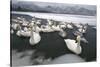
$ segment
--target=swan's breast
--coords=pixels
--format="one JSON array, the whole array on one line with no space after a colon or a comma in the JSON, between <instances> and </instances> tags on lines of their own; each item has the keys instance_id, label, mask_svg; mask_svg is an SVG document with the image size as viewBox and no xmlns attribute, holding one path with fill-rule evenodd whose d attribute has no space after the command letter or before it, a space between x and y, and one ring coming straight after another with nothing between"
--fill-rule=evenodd
<instances>
[{"instance_id":1,"label":"swan's breast","mask_svg":"<svg viewBox=\"0 0 100 67\"><path fill-rule=\"evenodd\" d=\"M81 50L81 46L78 46L78 43L75 43L75 40L67 39L65 39L65 42L68 48L68 49L77 54L80 54L82 49Z\"/></svg>"},{"instance_id":2,"label":"swan's breast","mask_svg":"<svg viewBox=\"0 0 100 67\"><path fill-rule=\"evenodd\" d=\"M16 35L19 36L21 36L21 31L17 31Z\"/></svg>"},{"instance_id":3,"label":"swan's breast","mask_svg":"<svg viewBox=\"0 0 100 67\"><path fill-rule=\"evenodd\" d=\"M75 49L77 47L77 43L75 43L75 40L67 39L66 38L65 42L68 48L71 49Z\"/></svg>"},{"instance_id":4,"label":"swan's breast","mask_svg":"<svg viewBox=\"0 0 100 67\"><path fill-rule=\"evenodd\" d=\"M33 32L33 37L31 37L29 41L31 45L34 45L40 42L41 38L40 34L35 32Z\"/></svg>"}]
</instances>

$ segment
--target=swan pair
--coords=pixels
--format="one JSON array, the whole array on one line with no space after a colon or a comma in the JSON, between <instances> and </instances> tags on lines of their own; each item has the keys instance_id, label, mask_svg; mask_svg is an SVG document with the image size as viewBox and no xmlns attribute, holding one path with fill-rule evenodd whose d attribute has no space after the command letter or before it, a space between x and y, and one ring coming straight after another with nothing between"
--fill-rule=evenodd
<instances>
[{"instance_id":1,"label":"swan pair","mask_svg":"<svg viewBox=\"0 0 100 67\"><path fill-rule=\"evenodd\" d=\"M82 33L86 33L87 27L85 24L83 27L78 29L78 31Z\"/></svg>"}]
</instances>

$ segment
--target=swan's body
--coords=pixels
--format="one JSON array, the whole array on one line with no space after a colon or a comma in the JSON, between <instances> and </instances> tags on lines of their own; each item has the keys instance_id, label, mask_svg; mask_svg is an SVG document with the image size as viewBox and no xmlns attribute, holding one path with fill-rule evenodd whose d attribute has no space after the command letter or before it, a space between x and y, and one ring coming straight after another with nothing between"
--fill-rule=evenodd
<instances>
[{"instance_id":1,"label":"swan's body","mask_svg":"<svg viewBox=\"0 0 100 67\"><path fill-rule=\"evenodd\" d=\"M66 29L66 25L60 25L61 28Z\"/></svg>"},{"instance_id":2,"label":"swan's body","mask_svg":"<svg viewBox=\"0 0 100 67\"><path fill-rule=\"evenodd\" d=\"M73 26L71 24L67 24L67 28L72 29L73 29Z\"/></svg>"},{"instance_id":3,"label":"swan's body","mask_svg":"<svg viewBox=\"0 0 100 67\"><path fill-rule=\"evenodd\" d=\"M26 27L25 26L23 30L25 31L29 31L30 30Z\"/></svg>"},{"instance_id":4,"label":"swan's body","mask_svg":"<svg viewBox=\"0 0 100 67\"><path fill-rule=\"evenodd\" d=\"M61 31L61 29L59 25L55 26L56 25L52 25L52 29L55 31Z\"/></svg>"},{"instance_id":5,"label":"swan's body","mask_svg":"<svg viewBox=\"0 0 100 67\"><path fill-rule=\"evenodd\" d=\"M54 31L50 25L48 24L46 25L41 25L41 31L44 32L53 32Z\"/></svg>"},{"instance_id":6,"label":"swan's body","mask_svg":"<svg viewBox=\"0 0 100 67\"><path fill-rule=\"evenodd\" d=\"M37 24L41 24L41 20L37 20L36 24L37 22Z\"/></svg>"},{"instance_id":7,"label":"swan's body","mask_svg":"<svg viewBox=\"0 0 100 67\"><path fill-rule=\"evenodd\" d=\"M66 37L67 35L67 33L65 31L61 30L61 32L60 30L58 34L62 37Z\"/></svg>"},{"instance_id":8,"label":"swan's body","mask_svg":"<svg viewBox=\"0 0 100 67\"><path fill-rule=\"evenodd\" d=\"M84 27L80 24L74 24L77 28L81 28Z\"/></svg>"},{"instance_id":9,"label":"swan's body","mask_svg":"<svg viewBox=\"0 0 100 67\"><path fill-rule=\"evenodd\" d=\"M16 34L17 36L21 36L21 30L18 30Z\"/></svg>"},{"instance_id":10,"label":"swan's body","mask_svg":"<svg viewBox=\"0 0 100 67\"><path fill-rule=\"evenodd\" d=\"M86 30L81 28L77 30L82 33L86 33Z\"/></svg>"},{"instance_id":11,"label":"swan's body","mask_svg":"<svg viewBox=\"0 0 100 67\"><path fill-rule=\"evenodd\" d=\"M18 30L16 34L18 36L30 37L31 35L31 31L30 31Z\"/></svg>"},{"instance_id":12,"label":"swan's body","mask_svg":"<svg viewBox=\"0 0 100 67\"><path fill-rule=\"evenodd\" d=\"M17 24L18 20L16 19L12 19L12 22L16 22Z\"/></svg>"},{"instance_id":13,"label":"swan's body","mask_svg":"<svg viewBox=\"0 0 100 67\"><path fill-rule=\"evenodd\" d=\"M23 31L21 28L17 31L16 35L19 36L30 37L31 35L31 30L28 29L30 28L24 27Z\"/></svg>"},{"instance_id":14,"label":"swan's body","mask_svg":"<svg viewBox=\"0 0 100 67\"><path fill-rule=\"evenodd\" d=\"M28 26L28 23L27 22L23 22L22 25L23 26Z\"/></svg>"},{"instance_id":15,"label":"swan's body","mask_svg":"<svg viewBox=\"0 0 100 67\"><path fill-rule=\"evenodd\" d=\"M11 26L14 30L18 30L17 29L19 25L20 24L15 24L14 22Z\"/></svg>"},{"instance_id":16,"label":"swan's body","mask_svg":"<svg viewBox=\"0 0 100 67\"><path fill-rule=\"evenodd\" d=\"M77 54L80 54L82 51L82 49L80 45L80 36L77 36L77 44L75 40L69 39L64 39L65 42L68 48L68 49Z\"/></svg>"},{"instance_id":17,"label":"swan's body","mask_svg":"<svg viewBox=\"0 0 100 67\"><path fill-rule=\"evenodd\" d=\"M40 42L41 38L39 33L35 32L32 32L32 34L29 40L30 44L33 45L34 45Z\"/></svg>"},{"instance_id":18,"label":"swan's body","mask_svg":"<svg viewBox=\"0 0 100 67\"><path fill-rule=\"evenodd\" d=\"M66 37L67 35L67 34L63 29L61 25L56 25L58 26L54 26L53 30L54 28L54 30L60 32L58 34L62 37ZM64 25L63 27L65 27Z\"/></svg>"},{"instance_id":19,"label":"swan's body","mask_svg":"<svg viewBox=\"0 0 100 67\"><path fill-rule=\"evenodd\" d=\"M49 26L47 26L43 29L41 30L44 32L53 32L54 30Z\"/></svg>"},{"instance_id":20,"label":"swan's body","mask_svg":"<svg viewBox=\"0 0 100 67\"><path fill-rule=\"evenodd\" d=\"M48 19L47 22L48 20L48 25L52 25L52 20Z\"/></svg>"},{"instance_id":21,"label":"swan's body","mask_svg":"<svg viewBox=\"0 0 100 67\"><path fill-rule=\"evenodd\" d=\"M14 32L14 30L12 28L10 32L11 32L12 35Z\"/></svg>"}]
</instances>

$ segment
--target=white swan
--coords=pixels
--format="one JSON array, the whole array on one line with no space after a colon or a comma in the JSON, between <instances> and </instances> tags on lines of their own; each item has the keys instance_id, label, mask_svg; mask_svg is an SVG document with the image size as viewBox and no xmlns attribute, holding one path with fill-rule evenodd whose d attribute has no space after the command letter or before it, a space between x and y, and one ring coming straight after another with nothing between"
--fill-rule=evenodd
<instances>
[{"instance_id":1,"label":"white swan","mask_svg":"<svg viewBox=\"0 0 100 67\"><path fill-rule=\"evenodd\" d=\"M41 24L41 20L37 20L36 24Z\"/></svg>"},{"instance_id":2,"label":"white swan","mask_svg":"<svg viewBox=\"0 0 100 67\"><path fill-rule=\"evenodd\" d=\"M48 25L44 26L43 24L41 27L41 30L44 32L54 32L54 30Z\"/></svg>"},{"instance_id":3,"label":"white swan","mask_svg":"<svg viewBox=\"0 0 100 67\"><path fill-rule=\"evenodd\" d=\"M64 29L66 29L66 25L62 24L59 26Z\"/></svg>"},{"instance_id":4,"label":"white swan","mask_svg":"<svg viewBox=\"0 0 100 67\"><path fill-rule=\"evenodd\" d=\"M12 35L14 32L14 30L12 29L10 31Z\"/></svg>"},{"instance_id":5,"label":"white swan","mask_svg":"<svg viewBox=\"0 0 100 67\"><path fill-rule=\"evenodd\" d=\"M32 28L34 30L36 27L36 31L40 32L41 30L38 26L32 27L36 24L32 23L30 23L30 27L30 28L25 27L24 28L22 31L21 27L17 32L16 34L19 36L30 37L31 37L31 29L29 29Z\"/></svg>"},{"instance_id":6,"label":"white swan","mask_svg":"<svg viewBox=\"0 0 100 67\"><path fill-rule=\"evenodd\" d=\"M24 27L23 29L24 31L28 31L30 30L26 27Z\"/></svg>"},{"instance_id":7,"label":"white swan","mask_svg":"<svg viewBox=\"0 0 100 67\"><path fill-rule=\"evenodd\" d=\"M78 28L82 28L83 26L81 24L77 23L75 24L74 25Z\"/></svg>"},{"instance_id":8,"label":"white swan","mask_svg":"<svg viewBox=\"0 0 100 67\"><path fill-rule=\"evenodd\" d=\"M21 35L22 37L22 32L23 32L25 31L21 29L21 26L18 26L19 29L17 30L16 35L20 37Z\"/></svg>"},{"instance_id":9,"label":"white swan","mask_svg":"<svg viewBox=\"0 0 100 67\"><path fill-rule=\"evenodd\" d=\"M55 31L61 31L61 29L59 25L55 26L56 25L52 25L52 29Z\"/></svg>"},{"instance_id":10,"label":"white swan","mask_svg":"<svg viewBox=\"0 0 100 67\"><path fill-rule=\"evenodd\" d=\"M22 28L20 26L19 29L16 34L18 36L30 37L31 35L31 31L28 29L30 28L24 27L24 30L20 29Z\"/></svg>"},{"instance_id":11,"label":"white swan","mask_svg":"<svg viewBox=\"0 0 100 67\"><path fill-rule=\"evenodd\" d=\"M28 23L24 22L23 21L22 26L28 26Z\"/></svg>"},{"instance_id":12,"label":"white swan","mask_svg":"<svg viewBox=\"0 0 100 67\"><path fill-rule=\"evenodd\" d=\"M39 31L40 30L36 29L37 25L36 23L33 28L32 26L31 32L31 36L29 40L29 43L32 45L34 45L40 42L41 38L40 33L39 35Z\"/></svg>"},{"instance_id":13,"label":"white swan","mask_svg":"<svg viewBox=\"0 0 100 67\"><path fill-rule=\"evenodd\" d=\"M47 19L48 23L48 25L52 25L53 24L51 19Z\"/></svg>"},{"instance_id":14,"label":"white swan","mask_svg":"<svg viewBox=\"0 0 100 67\"><path fill-rule=\"evenodd\" d=\"M30 37L29 41L31 45L34 45L40 42L41 38L40 34L37 32L32 31L31 33L31 37Z\"/></svg>"},{"instance_id":15,"label":"white swan","mask_svg":"<svg viewBox=\"0 0 100 67\"><path fill-rule=\"evenodd\" d=\"M63 30L61 30L61 32L60 30L58 34L62 37L66 37L67 35L67 33Z\"/></svg>"},{"instance_id":16,"label":"white swan","mask_svg":"<svg viewBox=\"0 0 100 67\"><path fill-rule=\"evenodd\" d=\"M59 33L58 34L62 37L66 37L67 35L67 34L62 28L60 24L59 27Z\"/></svg>"},{"instance_id":17,"label":"white swan","mask_svg":"<svg viewBox=\"0 0 100 67\"><path fill-rule=\"evenodd\" d=\"M15 30L17 30L19 26L19 24L13 23L12 23L11 27Z\"/></svg>"},{"instance_id":18,"label":"white swan","mask_svg":"<svg viewBox=\"0 0 100 67\"><path fill-rule=\"evenodd\" d=\"M13 19L10 21L15 22L17 23L19 21L17 19Z\"/></svg>"},{"instance_id":19,"label":"white swan","mask_svg":"<svg viewBox=\"0 0 100 67\"><path fill-rule=\"evenodd\" d=\"M23 30L18 30L16 34L16 35L20 37L21 35L21 31Z\"/></svg>"},{"instance_id":20,"label":"white swan","mask_svg":"<svg viewBox=\"0 0 100 67\"><path fill-rule=\"evenodd\" d=\"M85 24L83 27L78 29L78 31L82 33L86 33L87 27Z\"/></svg>"},{"instance_id":21,"label":"white swan","mask_svg":"<svg viewBox=\"0 0 100 67\"><path fill-rule=\"evenodd\" d=\"M77 40L68 39L64 39L65 42L68 48L68 49L77 54L80 54L82 51L82 49L80 45L80 36L78 35L76 39ZM76 41L77 41L77 42L76 43Z\"/></svg>"},{"instance_id":22,"label":"white swan","mask_svg":"<svg viewBox=\"0 0 100 67\"><path fill-rule=\"evenodd\" d=\"M54 32L54 30L52 28L52 24L51 20L46 20L48 21L47 25L41 25L41 31L44 32Z\"/></svg>"},{"instance_id":23,"label":"white swan","mask_svg":"<svg viewBox=\"0 0 100 67\"><path fill-rule=\"evenodd\" d=\"M31 35L31 31L22 31L24 30L20 31L21 36L28 37L32 36Z\"/></svg>"},{"instance_id":24,"label":"white swan","mask_svg":"<svg viewBox=\"0 0 100 67\"><path fill-rule=\"evenodd\" d=\"M81 28L79 28L78 31L82 33L86 33L86 30Z\"/></svg>"},{"instance_id":25,"label":"white swan","mask_svg":"<svg viewBox=\"0 0 100 67\"><path fill-rule=\"evenodd\" d=\"M67 24L67 28L72 29L73 29L73 26L71 24Z\"/></svg>"},{"instance_id":26,"label":"white swan","mask_svg":"<svg viewBox=\"0 0 100 67\"><path fill-rule=\"evenodd\" d=\"M29 22L24 19L26 18L22 18L22 23L23 21L22 26L28 26L28 24Z\"/></svg>"}]
</instances>

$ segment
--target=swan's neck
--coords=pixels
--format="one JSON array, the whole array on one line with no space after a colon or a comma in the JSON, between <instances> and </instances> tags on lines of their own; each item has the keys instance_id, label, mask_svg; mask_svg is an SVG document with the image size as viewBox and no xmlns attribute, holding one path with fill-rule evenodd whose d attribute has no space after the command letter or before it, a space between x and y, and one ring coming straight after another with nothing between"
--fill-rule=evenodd
<instances>
[{"instance_id":1,"label":"swan's neck","mask_svg":"<svg viewBox=\"0 0 100 67\"><path fill-rule=\"evenodd\" d=\"M82 37L78 36L77 37L77 41L79 47L80 45L80 38Z\"/></svg>"},{"instance_id":2,"label":"swan's neck","mask_svg":"<svg viewBox=\"0 0 100 67\"><path fill-rule=\"evenodd\" d=\"M37 27L37 24L34 25L34 27L31 29L31 36L34 38L34 32L39 33L39 31L36 28ZM34 28L34 29L33 28Z\"/></svg>"},{"instance_id":3,"label":"swan's neck","mask_svg":"<svg viewBox=\"0 0 100 67\"><path fill-rule=\"evenodd\" d=\"M78 46L80 46L80 40L78 43Z\"/></svg>"}]
</instances>

